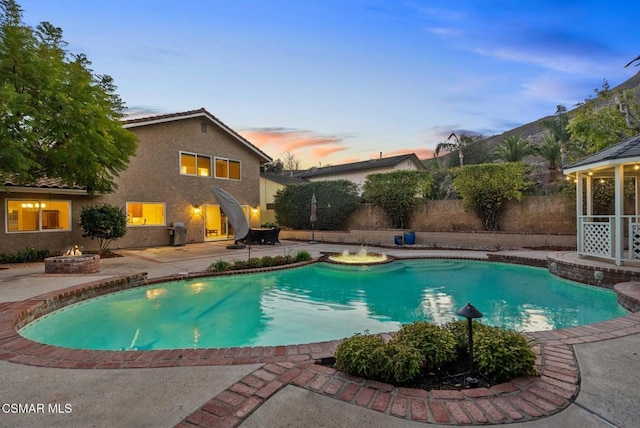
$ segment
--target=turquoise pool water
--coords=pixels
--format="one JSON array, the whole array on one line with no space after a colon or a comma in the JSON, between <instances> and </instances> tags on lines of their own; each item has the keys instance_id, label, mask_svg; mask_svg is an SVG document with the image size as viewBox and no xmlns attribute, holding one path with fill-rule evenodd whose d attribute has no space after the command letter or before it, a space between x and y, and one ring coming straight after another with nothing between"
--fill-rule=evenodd
<instances>
[{"instance_id":1,"label":"turquoise pool water","mask_svg":"<svg viewBox=\"0 0 640 428\"><path fill-rule=\"evenodd\" d=\"M628 314L618 303L612 291L582 285L554 277L547 270L499 263L450 260L404 260L382 265L362 267L318 263L299 268L266 273L230 276L172 282L121 292L86 301L52 313L23 328L20 334L35 341L64 347L107 350L196 348L282 345L339 339L367 330L373 333L396 331L402 324L420 320L442 323L457 319L456 311L469 301L484 314L483 323L525 331L538 331L585 325Z\"/></svg>"}]
</instances>

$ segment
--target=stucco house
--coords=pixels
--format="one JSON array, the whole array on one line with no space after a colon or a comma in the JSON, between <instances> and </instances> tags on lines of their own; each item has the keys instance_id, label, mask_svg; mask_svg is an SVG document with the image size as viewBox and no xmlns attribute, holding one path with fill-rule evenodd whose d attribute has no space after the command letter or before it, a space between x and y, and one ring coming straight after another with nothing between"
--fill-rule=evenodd
<instances>
[{"instance_id":1,"label":"stucco house","mask_svg":"<svg viewBox=\"0 0 640 428\"><path fill-rule=\"evenodd\" d=\"M289 185L303 184L309 182L306 180L291 176L292 175L262 172L260 175L260 205L261 219L262 223L275 223L274 197L278 190L280 190Z\"/></svg>"},{"instance_id":2,"label":"stucco house","mask_svg":"<svg viewBox=\"0 0 640 428\"><path fill-rule=\"evenodd\" d=\"M382 153L379 158L369 160L311 169L294 174L295 176L312 182L317 181L321 181L345 179L356 183L361 190L368 175L376 173L385 173L402 170L425 170L424 166L415 154L409 154L387 157L382 157Z\"/></svg>"},{"instance_id":3,"label":"stucco house","mask_svg":"<svg viewBox=\"0 0 640 428\"><path fill-rule=\"evenodd\" d=\"M0 197L4 207L0 219L4 226L0 231L0 252L11 253L29 246L54 250L62 250L76 244L87 250L98 246L89 239L83 237L78 218L83 206L103 202L121 207L126 211L128 228L126 236L116 241L112 247L119 248L170 245L169 225L173 222L184 222L187 230L186 242L200 242L233 238L233 229L210 190L214 186L222 188L235 197L242 206L251 226L260 225L260 165L271 161L270 157L204 109L133 119L123 121L123 127L138 136L138 148L135 156L131 157L129 167L116 178L117 192L89 197L83 188L59 186L55 180L44 180L26 188L7 181L0 191Z\"/></svg>"}]
</instances>

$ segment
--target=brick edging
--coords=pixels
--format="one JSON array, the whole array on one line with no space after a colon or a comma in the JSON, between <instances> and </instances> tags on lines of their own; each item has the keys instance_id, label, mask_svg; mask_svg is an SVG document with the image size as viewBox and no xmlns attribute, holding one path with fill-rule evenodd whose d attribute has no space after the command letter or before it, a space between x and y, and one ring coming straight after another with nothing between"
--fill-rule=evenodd
<instances>
[{"instance_id":1,"label":"brick edging","mask_svg":"<svg viewBox=\"0 0 640 428\"><path fill-rule=\"evenodd\" d=\"M427 390L398 387L386 383L350 376L333 368L311 362L267 364L248 375L208 401L178 424L179 427L238 426L265 402L287 385L293 385L309 391L373 411L407 420L418 422L459 425L474 425L519 422L525 422L558 413L573 402L579 391L580 376L575 355L570 345L549 346L539 345L537 349L539 377L523 377L489 388L457 390Z\"/></svg>"}]
</instances>

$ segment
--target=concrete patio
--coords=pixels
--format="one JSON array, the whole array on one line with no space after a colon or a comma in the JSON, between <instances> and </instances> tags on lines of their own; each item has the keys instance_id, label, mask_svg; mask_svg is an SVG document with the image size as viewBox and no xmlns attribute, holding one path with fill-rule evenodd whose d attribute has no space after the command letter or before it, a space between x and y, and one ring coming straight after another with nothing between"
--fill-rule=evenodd
<instances>
[{"instance_id":1,"label":"concrete patio","mask_svg":"<svg viewBox=\"0 0 640 428\"><path fill-rule=\"evenodd\" d=\"M295 364L290 362L212 365L132 368L62 368L22 364L12 354L0 354L0 426L14 427L33 426L69 427L82 426L110 427L117 426L240 426L244 427L339 426L402 427L439 426L436 412L426 412L423 420L417 417L420 409L409 397L403 417L393 416L400 412L390 406L384 411L377 411L373 399L362 406L363 394L347 399L346 390L355 383L346 378L342 389L332 396L326 392L329 387L320 380L332 378L336 373L311 373L307 365L294 374ZM472 414L475 407L462 407L462 414L456 414L457 407L443 399L446 421L442 426L467 425L466 419L488 425L508 413L500 422L513 422L512 426L526 425L531 427L582 426L586 427L635 426L640 418L640 399L632 373L640 371L640 319L636 316L628 316L632 320L609 332L594 330L594 334L570 338L540 337L553 347L573 350L579 371L567 364L566 375L577 379L576 392L569 400L570 404L558 413L541 401L538 408L529 401L530 413L514 404L514 412L506 412L507 404L496 414L485 408L485 416ZM0 269L0 315L14 304L72 286L113 277L144 272L152 279L201 271L217 260L245 259L248 250L228 250L225 243L206 243L175 247L165 247L118 251L124 257L101 259L101 271L95 274L74 276L45 274L42 263ZM338 252L359 247L337 244L313 244L297 241L284 241L282 246L253 246L251 256L294 254L303 249L318 257L325 252ZM487 252L386 248L375 250L399 257L457 257L487 259ZM269 394L260 393L259 383L251 386L256 377L271 383L298 374ZM13 412L11 404L43 404L44 412ZM541 251L509 251L519 257L544 260L549 253ZM239 396L245 400L231 412L232 404L225 401ZM0 338L0 344L9 340Z\"/></svg>"}]
</instances>

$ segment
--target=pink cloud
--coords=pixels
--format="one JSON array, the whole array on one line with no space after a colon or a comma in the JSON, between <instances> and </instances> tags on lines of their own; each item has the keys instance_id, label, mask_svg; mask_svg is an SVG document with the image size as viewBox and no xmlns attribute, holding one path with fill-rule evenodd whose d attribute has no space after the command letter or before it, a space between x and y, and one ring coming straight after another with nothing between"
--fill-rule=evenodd
<instances>
[{"instance_id":1,"label":"pink cloud","mask_svg":"<svg viewBox=\"0 0 640 428\"><path fill-rule=\"evenodd\" d=\"M327 162L327 158L332 155L350 149L344 142L344 136L334 135L322 135L310 131L281 128L259 128L257 129L248 129L238 132L245 138L266 152L274 153L273 158L282 157L285 153L290 153L303 163L302 167L306 168L312 165L322 164Z\"/></svg>"},{"instance_id":2,"label":"pink cloud","mask_svg":"<svg viewBox=\"0 0 640 428\"><path fill-rule=\"evenodd\" d=\"M311 154L314 159L327 157L333 154L346 150L346 147L341 146L337 146L333 146L323 147L318 147L311 150Z\"/></svg>"}]
</instances>

